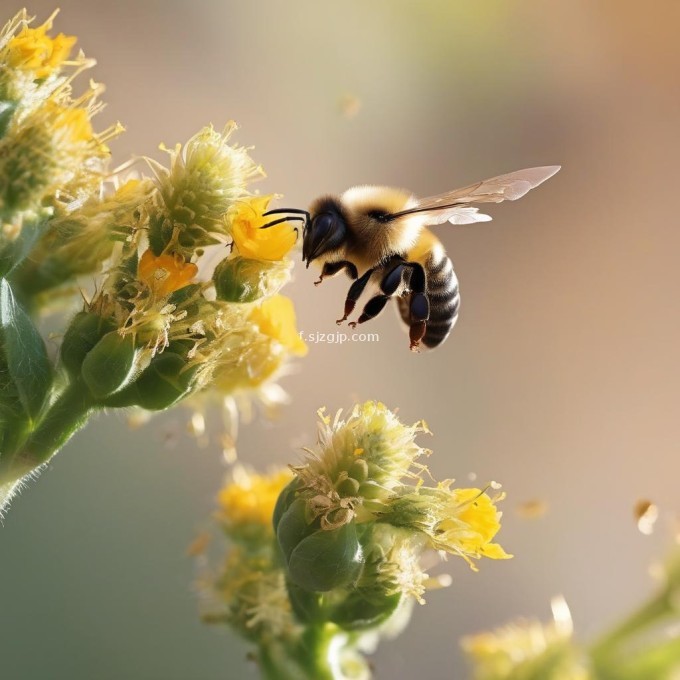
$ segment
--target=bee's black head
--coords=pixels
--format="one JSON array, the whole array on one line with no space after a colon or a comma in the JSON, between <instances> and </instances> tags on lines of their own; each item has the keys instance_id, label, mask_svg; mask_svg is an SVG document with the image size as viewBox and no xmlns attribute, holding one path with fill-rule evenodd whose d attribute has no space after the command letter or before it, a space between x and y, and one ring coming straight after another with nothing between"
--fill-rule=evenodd
<instances>
[{"instance_id":1,"label":"bee's black head","mask_svg":"<svg viewBox=\"0 0 680 680\"><path fill-rule=\"evenodd\" d=\"M347 224L335 199L328 199L320 202L314 211L312 216L306 223L303 230L303 239L302 258L308 268L311 262L327 252L334 250L343 245L347 238Z\"/></svg>"}]
</instances>

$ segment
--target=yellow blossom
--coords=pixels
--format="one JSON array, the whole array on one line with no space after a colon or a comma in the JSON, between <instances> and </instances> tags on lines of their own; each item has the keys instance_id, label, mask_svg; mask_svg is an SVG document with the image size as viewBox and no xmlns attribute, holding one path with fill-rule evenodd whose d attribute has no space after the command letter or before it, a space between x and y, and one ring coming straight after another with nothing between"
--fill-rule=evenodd
<instances>
[{"instance_id":1,"label":"yellow blossom","mask_svg":"<svg viewBox=\"0 0 680 680\"><path fill-rule=\"evenodd\" d=\"M434 521L430 528L430 534L435 548L463 556L474 570L477 570L470 558L487 557L493 559L507 559L513 556L506 553L501 546L490 542L499 530L501 514L495 506L495 501L502 500L502 495L493 500L482 490L473 488L449 490L450 482L440 483L435 491L440 492L440 504L434 504Z\"/></svg>"},{"instance_id":2,"label":"yellow blossom","mask_svg":"<svg viewBox=\"0 0 680 680\"><path fill-rule=\"evenodd\" d=\"M158 297L164 297L177 290L189 284L197 274L199 268L194 264L184 262L181 256L174 254L162 254L156 257L150 250L146 250L139 261L138 270L138 277L150 287Z\"/></svg>"},{"instance_id":3,"label":"yellow blossom","mask_svg":"<svg viewBox=\"0 0 680 680\"><path fill-rule=\"evenodd\" d=\"M296 318L293 303L288 297L281 295L275 295L262 303L251 312L251 319L259 328L261 333L275 340L292 353L298 356L305 356L308 350L296 328Z\"/></svg>"},{"instance_id":4,"label":"yellow blossom","mask_svg":"<svg viewBox=\"0 0 680 680\"><path fill-rule=\"evenodd\" d=\"M36 79L43 79L49 76L67 60L71 50L77 39L75 36L67 36L61 33L53 38L46 34L52 27L53 14L43 25L36 28L31 28L24 26L20 33L9 41L7 47L6 62L8 66L25 71L32 71Z\"/></svg>"},{"instance_id":5,"label":"yellow blossom","mask_svg":"<svg viewBox=\"0 0 680 680\"><path fill-rule=\"evenodd\" d=\"M296 241L296 234L293 227L288 223L282 223L266 229L261 228L273 219L269 217L263 217L273 196L254 197L242 200L236 203L230 214L231 230L232 237L239 254L245 257L274 261L282 259L291 249Z\"/></svg>"},{"instance_id":6,"label":"yellow blossom","mask_svg":"<svg viewBox=\"0 0 680 680\"><path fill-rule=\"evenodd\" d=\"M262 475L247 471L241 467L237 467L234 472L232 482L228 484L219 492L218 501L220 510L219 517L225 522L228 527L237 529L251 525L270 529L272 525L272 518L274 509L278 496L287 483L293 478L289 470L285 469L266 475Z\"/></svg>"},{"instance_id":7,"label":"yellow blossom","mask_svg":"<svg viewBox=\"0 0 680 680\"><path fill-rule=\"evenodd\" d=\"M50 100L45 104L44 113L51 117L51 123L56 137L61 136L61 143L67 143L73 145L81 143L87 143L93 140L94 135L88 111L82 108L74 108L61 106Z\"/></svg>"}]
</instances>

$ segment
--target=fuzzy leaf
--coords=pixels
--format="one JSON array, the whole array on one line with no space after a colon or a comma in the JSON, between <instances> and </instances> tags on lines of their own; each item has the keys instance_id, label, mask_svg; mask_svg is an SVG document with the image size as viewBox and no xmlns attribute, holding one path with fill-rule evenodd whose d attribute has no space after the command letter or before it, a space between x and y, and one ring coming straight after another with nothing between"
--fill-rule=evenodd
<instances>
[{"instance_id":1,"label":"fuzzy leaf","mask_svg":"<svg viewBox=\"0 0 680 680\"><path fill-rule=\"evenodd\" d=\"M9 283L3 278L0 282L0 350L2 363L16 391L17 396L26 415L33 419L38 415L45 401L52 382L52 371L43 340L29 317L16 302Z\"/></svg>"}]
</instances>

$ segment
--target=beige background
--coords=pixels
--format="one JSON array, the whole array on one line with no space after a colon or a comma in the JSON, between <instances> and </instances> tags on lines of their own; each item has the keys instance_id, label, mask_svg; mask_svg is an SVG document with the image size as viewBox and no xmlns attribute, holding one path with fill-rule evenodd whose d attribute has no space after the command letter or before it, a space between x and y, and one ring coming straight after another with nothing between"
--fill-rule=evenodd
<instances>
[{"instance_id":1,"label":"beige background","mask_svg":"<svg viewBox=\"0 0 680 680\"><path fill-rule=\"evenodd\" d=\"M493 207L494 223L438 230L461 279L462 311L458 326L441 350L414 357L392 311L365 329L380 333L379 344L318 344L283 383L293 400L278 423L255 422L240 431L241 459L257 465L295 461L300 444L313 443L315 409L347 407L357 398L380 398L410 421L425 417L433 431L431 468L436 476L502 481L508 494L500 542L517 556L511 562L483 564L475 575L459 559L448 562L454 586L429 596L400 642L384 644L374 659L377 678L463 678L457 638L520 614L548 617L550 596L565 594L582 637L593 636L651 589L646 567L669 546L671 518L677 510L680 309L677 263L680 246L676 209L680 147L677 28L680 6L671 0L644 5L633 1L421 2L80 2L62 0L57 29L78 35L81 47L100 62L93 75L108 86L100 127L120 118L129 130L112 148L118 162L134 153L158 156L157 143L184 141L205 123L240 122L239 142L250 145L270 176L259 189L286 194L285 205L305 206L314 196L364 182L392 184L426 195L526 166L561 163L563 172L516 204ZM182 434L187 413L175 411L132 434L120 414L100 418L75 439L13 508L0 532L0 675L9 679L206 679L255 677L244 660L246 649L227 634L200 626L190 586L194 567L183 550L208 516L224 471L216 444L200 451ZM347 286L343 279L312 287L314 273L298 268L290 293L305 332L333 332ZM637 532L631 508L640 497L657 501L663 514L656 534L648 538ZM547 501L550 511L541 519L522 519L515 508L532 498ZM353 120L340 114L338 102L345 92L360 98L362 108ZM42 19L51 12L51 1L35 0L30 9ZM19 8L3 2L5 19Z\"/></svg>"}]
</instances>

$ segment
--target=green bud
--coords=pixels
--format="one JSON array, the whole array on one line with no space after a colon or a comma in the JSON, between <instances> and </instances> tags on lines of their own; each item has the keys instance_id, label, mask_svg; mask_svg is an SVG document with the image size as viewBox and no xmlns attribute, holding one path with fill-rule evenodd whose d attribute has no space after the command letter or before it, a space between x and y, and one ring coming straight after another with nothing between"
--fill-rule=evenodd
<instances>
[{"instance_id":1,"label":"green bud","mask_svg":"<svg viewBox=\"0 0 680 680\"><path fill-rule=\"evenodd\" d=\"M325 592L350 584L358 578L364 562L364 553L357 537L356 527L354 522L330 531L319 530L302 540L291 553L288 563L288 572L291 581L305 589L317 592Z\"/></svg>"},{"instance_id":2,"label":"green bud","mask_svg":"<svg viewBox=\"0 0 680 680\"><path fill-rule=\"evenodd\" d=\"M280 493L275 506L273 514L273 527L275 532L277 532L279 523L282 517L296 498L296 492L299 486L299 481L297 477L292 480L289 483Z\"/></svg>"},{"instance_id":3,"label":"green bud","mask_svg":"<svg viewBox=\"0 0 680 680\"><path fill-rule=\"evenodd\" d=\"M301 498L296 498L282 515L277 524L277 539L286 561L290 559L292 552L299 544L303 540L319 529L319 522L308 523L308 517L307 502ZM276 517L278 508L275 508L274 517Z\"/></svg>"},{"instance_id":4,"label":"green bud","mask_svg":"<svg viewBox=\"0 0 680 680\"><path fill-rule=\"evenodd\" d=\"M216 268L213 275L217 299L229 302L248 303L278 292L288 277L289 264L284 261L267 261L237 256L223 260Z\"/></svg>"},{"instance_id":5,"label":"green bud","mask_svg":"<svg viewBox=\"0 0 680 680\"><path fill-rule=\"evenodd\" d=\"M360 484L357 480L349 477L340 482L337 486L337 491L340 495L344 497L357 496L359 493Z\"/></svg>"},{"instance_id":6,"label":"green bud","mask_svg":"<svg viewBox=\"0 0 680 680\"><path fill-rule=\"evenodd\" d=\"M127 386L140 373L142 353L141 349L135 346L135 341L132 335L122 336L116 331L111 331L102 338L87 355L82 364L81 374L92 395L98 399L104 399Z\"/></svg>"},{"instance_id":7,"label":"green bud","mask_svg":"<svg viewBox=\"0 0 680 680\"><path fill-rule=\"evenodd\" d=\"M369 468L367 462L362 458L357 458L351 465L348 470L348 473L350 477L360 482L364 482L368 478L369 472Z\"/></svg>"},{"instance_id":8,"label":"green bud","mask_svg":"<svg viewBox=\"0 0 680 680\"><path fill-rule=\"evenodd\" d=\"M381 592L378 598L373 590L370 595L359 588L351 592L332 612L329 617L330 621L347 630L362 630L374 628L386 621L397 609L403 597L402 593L395 593Z\"/></svg>"},{"instance_id":9,"label":"green bud","mask_svg":"<svg viewBox=\"0 0 680 680\"><path fill-rule=\"evenodd\" d=\"M181 355L166 351L156 356L135 382L138 394L137 405L148 410L163 410L173 405L189 393L198 367L187 369L186 361Z\"/></svg>"},{"instance_id":10,"label":"green bud","mask_svg":"<svg viewBox=\"0 0 680 680\"><path fill-rule=\"evenodd\" d=\"M65 333L60 350L60 356L61 362L72 379L80 375L83 362L86 356L105 335L114 330L115 326L111 320L103 318L96 314L88 312L80 312L74 318Z\"/></svg>"}]
</instances>

